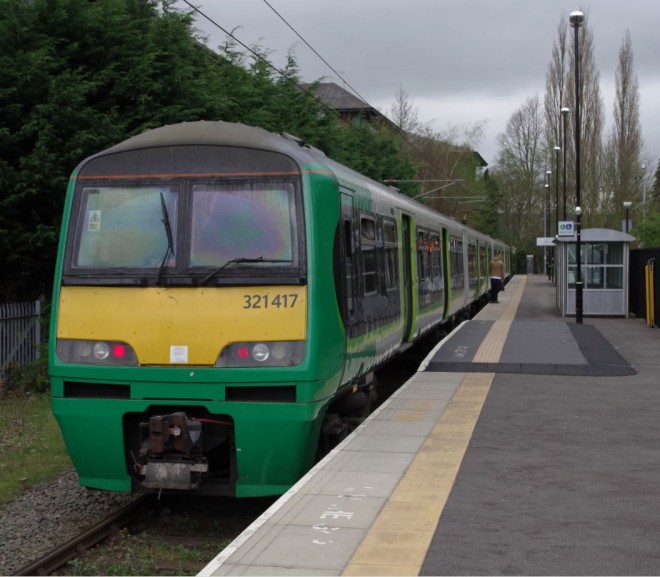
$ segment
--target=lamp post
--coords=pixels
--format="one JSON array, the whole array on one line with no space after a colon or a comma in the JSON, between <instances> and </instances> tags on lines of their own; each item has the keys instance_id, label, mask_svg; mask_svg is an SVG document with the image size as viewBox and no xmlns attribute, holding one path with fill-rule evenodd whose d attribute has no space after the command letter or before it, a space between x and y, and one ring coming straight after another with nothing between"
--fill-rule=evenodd
<instances>
[{"instance_id":1,"label":"lamp post","mask_svg":"<svg viewBox=\"0 0 660 577\"><path fill-rule=\"evenodd\" d=\"M545 186L546 196L546 226L545 224L546 232L546 237L550 236L551 222L551 212L550 193L551 171L547 169L546 174L546 182ZM550 264L552 252L549 250L549 255L546 260L546 274L549 280L551 279L550 268Z\"/></svg>"},{"instance_id":2,"label":"lamp post","mask_svg":"<svg viewBox=\"0 0 660 577\"><path fill-rule=\"evenodd\" d=\"M628 201L624 201L623 204L624 209L625 213L625 233L629 233L629 210L632 204L632 202Z\"/></svg>"},{"instance_id":3,"label":"lamp post","mask_svg":"<svg viewBox=\"0 0 660 577\"><path fill-rule=\"evenodd\" d=\"M582 211L580 205L580 101L579 56L579 29L584 21L584 14L580 11L573 11L569 17L569 21L574 30L575 106L575 165L576 207L575 211L576 215L576 262L577 266L576 285L576 324L582 324L583 310L583 287L581 269L581 217Z\"/></svg>"},{"instance_id":4,"label":"lamp post","mask_svg":"<svg viewBox=\"0 0 660 577\"><path fill-rule=\"evenodd\" d=\"M547 276L548 272L548 267L547 246L545 240L548 236L548 210L549 206L548 197L549 186L547 182L544 184L545 194L544 215L544 242L543 246L544 258L544 272Z\"/></svg>"},{"instance_id":5,"label":"lamp post","mask_svg":"<svg viewBox=\"0 0 660 577\"><path fill-rule=\"evenodd\" d=\"M562 149L558 146L554 146L555 156L555 224L554 231L552 235L553 237L557 237L558 233L559 211L559 154ZM555 280L557 277L556 264L556 255L557 247L555 246L552 250L552 261L553 265L552 270L552 275Z\"/></svg>"},{"instance_id":6,"label":"lamp post","mask_svg":"<svg viewBox=\"0 0 660 577\"><path fill-rule=\"evenodd\" d=\"M566 186L566 165L567 143L567 121L570 110L566 107L562 107L560 112L563 120L563 219L565 222L567 218L567 214L566 195L567 191Z\"/></svg>"},{"instance_id":7,"label":"lamp post","mask_svg":"<svg viewBox=\"0 0 660 577\"><path fill-rule=\"evenodd\" d=\"M559 154L562 149L558 146L554 146L555 156L555 219L555 224L553 237L554 236L558 235L559 208Z\"/></svg>"}]
</instances>

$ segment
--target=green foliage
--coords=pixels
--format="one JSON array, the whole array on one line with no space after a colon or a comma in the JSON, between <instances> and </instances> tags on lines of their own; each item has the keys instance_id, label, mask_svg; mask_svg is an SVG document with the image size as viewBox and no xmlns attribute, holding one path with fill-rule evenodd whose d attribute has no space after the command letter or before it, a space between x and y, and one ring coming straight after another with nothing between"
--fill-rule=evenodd
<instances>
[{"instance_id":1,"label":"green foliage","mask_svg":"<svg viewBox=\"0 0 660 577\"><path fill-rule=\"evenodd\" d=\"M387 129L375 130L373 126L364 120L358 120L349 128L344 129L343 137L338 142L330 143L331 149L327 152L332 158L373 179L381 182L387 179L413 179L416 172L415 168L410 158L401 153L400 143L396 135Z\"/></svg>"},{"instance_id":2,"label":"green foliage","mask_svg":"<svg viewBox=\"0 0 660 577\"><path fill-rule=\"evenodd\" d=\"M501 222L500 215L502 200L500 192L496 181L486 172L481 182L482 189L484 194L485 201L480 203L477 207L474 213L474 219L472 226L494 238L502 239L504 231L504 223Z\"/></svg>"},{"instance_id":3,"label":"green foliage","mask_svg":"<svg viewBox=\"0 0 660 577\"><path fill-rule=\"evenodd\" d=\"M645 248L653 248L660 247L660 211L651 209L646 211L648 212L643 220L641 215L639 215L641 222L630 230L630 235L637 237L638 245Z\"/></svg>"},{"instance_id":4,"label":"green foliage","mask_svg":"<svg viewBox=\"0 0 660 577\"><path fill-rule=\"evenodd\" d=\"M205 119L239 122L296 135L352 167L375 178L406 178L412 175L412 165L400 151L394 139L371 128L346 129L309 94L299 89L298 64L290 54L283 78L266 62L268 54L257 46L249 58L229 40L218 56L197 40L192 14L175 9L173 0L32 0L0 0L0 268L3 274L0 301L22 299L50 292L63 202L68 179L75 166L86 157L146 129L170 123Z\"/></svg>"},{"instance_id":5,"label":"green foliage","mask_svg":"<svg viewBox=\"0 0 660 577\"><path fill-rule=\"evenodd\" d=\"M40 352L40 357L35 361L22 364L15 363L11 363L5 368L4 373L0 378L0 396L5 393L16 394L39 394L48 392L50 384L48 374L47 351L47 345L42 345Z\"/></svg>"},{"instance_id":6,"label":"green foliage","mask_svg":"<svg viewBox=\"0 0 660 577\"><path fill-rule=\"evenodd\" d=\"M196 546L169 543L166 534L165 539L156 532L152 535L147 532L135 534L124 528L107 541L87 552L85 556L73 560L64 567L59 574L64 575L117 575L121 576L144 575L196 575L222 547L228 545L231 539L217 541L212 534L210 543L204 543L202 538ZM201 534L198 529L193 534ZM184 527L188 521L183 520Z\"/></svg>"}]
</instances>

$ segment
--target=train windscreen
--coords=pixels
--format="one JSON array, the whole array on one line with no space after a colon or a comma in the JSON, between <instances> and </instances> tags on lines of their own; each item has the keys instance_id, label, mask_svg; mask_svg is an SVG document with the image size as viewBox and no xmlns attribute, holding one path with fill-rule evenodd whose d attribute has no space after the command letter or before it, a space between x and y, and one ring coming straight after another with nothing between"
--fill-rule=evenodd
<instances>
[{"instance_id":1,"label":"train windscreen","mask_svg":"<svg viewBox=\"0 0 660 577\"><path fill-rule=\"evenodd\" d=\"M296 231L293 188L290 184L274 182L240 181L233 183L218 183L194 185L192 191L192 220L190 262L191 267L220 266L233 259L263 259L265 264L291 264L297 260L295 238L292 232Z\"/></svg>"},{"instance_id":2,"label":"train windscreen","mask_svg":"<svg viewBox=\"0 0 660 577\"><path fill-rule=\"evenodd\" d=\"M159 268L167 252L168 264L174 267L177 251L178 193L170 186L133 186L122 186L84 187L81 196L82 207L78 214L76 225L76 248L72 264L74 268Z\"/></svg>"}]
</instances>

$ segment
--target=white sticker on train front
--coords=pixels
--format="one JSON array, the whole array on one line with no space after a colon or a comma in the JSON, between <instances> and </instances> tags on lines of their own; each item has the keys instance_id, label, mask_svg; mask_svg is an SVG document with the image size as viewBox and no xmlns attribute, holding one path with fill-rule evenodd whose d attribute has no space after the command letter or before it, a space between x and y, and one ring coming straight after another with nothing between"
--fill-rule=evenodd
<instances>
[{"instance_id":1,"label":"white sticker on train front","mask_svg":"<svg viewBox=\"0 0 660 577\"><path fill-rule=\"evenodd\" d=\"M188 346L177 345L173 346L170 346L170 363L188 363Z\"/></svg>"}]
</instances>

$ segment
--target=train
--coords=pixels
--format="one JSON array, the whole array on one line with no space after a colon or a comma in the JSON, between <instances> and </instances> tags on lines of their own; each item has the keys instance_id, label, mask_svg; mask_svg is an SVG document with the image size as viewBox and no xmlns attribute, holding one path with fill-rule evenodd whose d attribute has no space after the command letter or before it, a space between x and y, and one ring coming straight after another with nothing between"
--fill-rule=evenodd
<instances>
[{"instance_id":1,"label":"train","mask_svg":"<svg viewBox=\"0 0 660 577\"><path fill-rule=\"evenodd\" d=\"M510 269L510 247L328 158L324 153L295 137L241 124L218 121L194 121L151 129L83 160L72 173L66 195L56 265L50 333L49 373L53 411L82 486L106 491L144 493L194 493L242 498L283 494L326 452L364 420L378 394L374 371L424 337L462 321L489 299L489 262L499 251Z\"/></svg>"}]
</instances>

